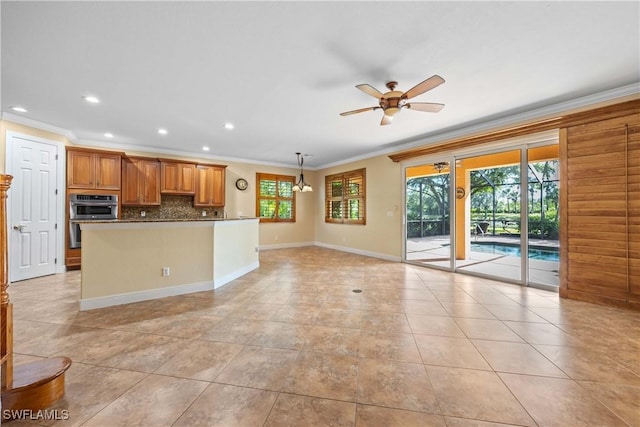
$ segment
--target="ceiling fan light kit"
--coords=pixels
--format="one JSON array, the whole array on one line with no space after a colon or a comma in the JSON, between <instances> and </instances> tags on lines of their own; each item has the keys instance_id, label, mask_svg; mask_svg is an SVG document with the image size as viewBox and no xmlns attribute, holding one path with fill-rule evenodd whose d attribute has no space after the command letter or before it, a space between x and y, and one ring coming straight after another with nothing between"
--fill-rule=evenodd
<instances>
[{"instance_id":1,"label":"ceiling fan light kit","mask_svg":"<svg viewBox=\"0 0 640 427\"><path fill-rule=\"evenodd\" d=\"M444 106L444 104L436 103L427 103L421 102L407 103L408 100L424 93L440 85L446 81L438 75L434 75L405 92L396 91L397 82L393 81L386 82L386 87L390 90L384 94L368 84L360 84L355 87L369 95L377 98L379 102L379 106L368 107L340 113L341 116L345 116L380 109L384 112L380 125L387 125L392 123L393 117L403 108L426 112L439 112Z\"/></svg>"}]
</instances>

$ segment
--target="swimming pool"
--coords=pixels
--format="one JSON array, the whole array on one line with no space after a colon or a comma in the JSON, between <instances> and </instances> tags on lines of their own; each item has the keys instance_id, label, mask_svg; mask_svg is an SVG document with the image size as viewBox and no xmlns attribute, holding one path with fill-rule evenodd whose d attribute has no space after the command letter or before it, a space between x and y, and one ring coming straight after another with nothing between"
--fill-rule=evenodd
<instances>
[{"instance_id":1,"label":"swimming pool","mask_svg":"<svg viewBox=\"0 0 640 427\"><path fill-rule=\"evenodd\" d=\"M517 246L509 244L492 242L471 242L471 250L477 252L487 253L520 257L521 253L520 246ZM559 262L559 253L558 248L548 247L550 248L532 247L530 246L528 250L529 254L529 259L533 259Z\"/></svg>"}]
</instances>

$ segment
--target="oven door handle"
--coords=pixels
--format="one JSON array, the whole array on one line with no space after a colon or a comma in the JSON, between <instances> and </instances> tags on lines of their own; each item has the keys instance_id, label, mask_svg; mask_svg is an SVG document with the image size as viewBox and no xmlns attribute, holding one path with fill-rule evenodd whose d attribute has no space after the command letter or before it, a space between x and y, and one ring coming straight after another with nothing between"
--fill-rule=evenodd
<instances>
[{"instance_id":1,"label":"oven door handle","mask_svg":"<svg viewBox=\"0 0 640 427\"><path fill-rule=\"evenodd\" d=\"M90 206L88 207L95 206L118 206L117 202L107 201L103 201L105 202L70 202L71 207L72 206Z\"/></svg>"}]
</instances>

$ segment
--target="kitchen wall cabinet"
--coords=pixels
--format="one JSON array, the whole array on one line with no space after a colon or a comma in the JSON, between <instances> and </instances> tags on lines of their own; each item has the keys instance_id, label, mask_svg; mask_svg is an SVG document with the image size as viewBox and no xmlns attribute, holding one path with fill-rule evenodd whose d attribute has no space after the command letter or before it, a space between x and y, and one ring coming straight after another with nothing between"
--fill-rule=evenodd
<instances>
[{"instance_id":1,"label":"kitchen wall cabinet","mask_svg":"<svg viewBox=\"0 0 640 427\"><path fill-rule=\"evenodd\" d=\"M193 195L195 192L195 187L196 165L192 163L183 163L163 160L161 163L161 193L170 194L176 194Z\"/></svg>"},{"instance_id":2,"label":"kitchen wall cabinet","mask_svg":"<svg viewBox=\"0 0 640 427\"><path fill-rule=\"evenodd\" d=\"M196 189L194 199L194 206L199 207L221 207L225 205L225 170L226 166L214 165L198 165L196 169Z\"/></svg>"},{"instance_id":3,"label":"kitchen wall cabinet","mask_svg":"<svg viewBox=\"0 0 640 427\"><path fill-rule=\"evenodd\" d=\"M119 190L121 187L121 153L107 152L85 149L67 148L67 188L74 189Z\"/></svg>"},{"instance_id":4,"label":"kitchen wall cabinet","mask_svg":"<svg viewBox=\"0 0 640 427\"><path fill-rule=\"evenodd\" d=\"M139 158L130 158L123 159L122 166L122 194L121 205L149 206L161 205L160 192L160 182L161 174L159 161L155 159Z\"/></svg>"}]
</instances>

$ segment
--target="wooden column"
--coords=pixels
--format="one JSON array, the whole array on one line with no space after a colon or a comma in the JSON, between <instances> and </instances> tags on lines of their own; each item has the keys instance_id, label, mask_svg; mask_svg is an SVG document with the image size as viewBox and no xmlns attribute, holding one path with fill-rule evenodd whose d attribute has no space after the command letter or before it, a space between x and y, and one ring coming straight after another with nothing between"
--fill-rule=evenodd
<instances>
[{"instance_id":1,"label":"wooden column","mask_svg":"<svg viewBox=\"0 0 640 427\"><path fill-rule=\"evenodd\" d=\"M0 250L3 252L0 256L0 328L1 333L0 340L1 380L1 389L4 390L12 385L13 379L13 308L10 302L8 292L8 252L6 212L6 204L7 192L11 184L12 176L8 175L0 175Z\"/></svg>"}]
</instances>

